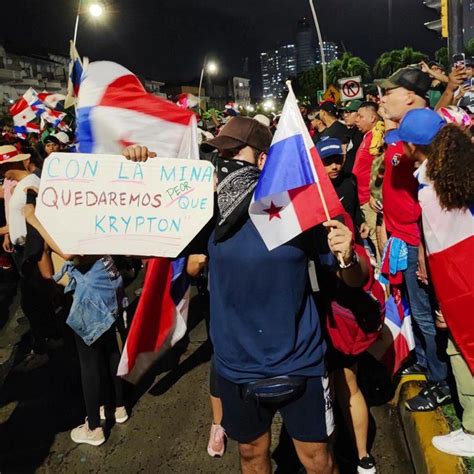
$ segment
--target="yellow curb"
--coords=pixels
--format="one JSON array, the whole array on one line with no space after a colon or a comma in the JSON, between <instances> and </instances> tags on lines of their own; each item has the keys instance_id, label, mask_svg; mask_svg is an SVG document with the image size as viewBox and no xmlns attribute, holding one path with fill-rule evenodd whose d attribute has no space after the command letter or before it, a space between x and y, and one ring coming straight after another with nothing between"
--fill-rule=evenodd
<instances>
[{"instance_id":1,"label":"yellow curb","mask_svg":"<svg viewBox=\"0 0 474 474\"><path fill-rule=\"evenodd\" d=\"M432 444L432 437L439 435L443 435L449 433L450 429L447 422L440 409L429 412L411 412L406 409L405 405L405 401L415 396L419 393L421 386L418 382L411 381L405 383L401 386L399 404L398 404L403 427L412 458L416 474L451 474L464 473L466 470L462 458L443 453L435 448Z\"/></svg>"},{"instance_id":2,"label":"yellow curb","mask_svg":"<svg viewBox=\"0 0 474 474\"><path fill-rule=\"evenodd\" d=\"M398 406L400 395L401 387L407 382L418 381L423 382L421 381L426 381L426 376L421 374L414 374L412 375L408 375L402 376L396 388L394 395L392 399L389 403L392 407L394 407Z\"/></svg>"}]
</instances>

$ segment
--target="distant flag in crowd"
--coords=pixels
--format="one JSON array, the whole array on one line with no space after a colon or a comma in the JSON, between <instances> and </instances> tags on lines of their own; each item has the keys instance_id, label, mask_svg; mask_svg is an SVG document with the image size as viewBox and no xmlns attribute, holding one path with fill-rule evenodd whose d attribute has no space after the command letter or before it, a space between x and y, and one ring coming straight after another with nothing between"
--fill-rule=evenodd
<instances>
[{"instance_id":1,"label":"distant flag in crowd","mask_svg":"<svg viewBox=\"0 0 474 474\"><path fill-rule=\"evenodd\" d=\"M293 90L289 84L289 91L273 141L263 170L260 176L249 211L252 220L269 250L273 249L287 242L304 231L344 212L341 204L325 170L301 115Z\"/></svg>"},{"instance_id":2,"label":"distant flag in crowd","mask_svg":"<svg viewBox=\"0 0 474 474\"><path fill-rule=\"evenodd\" d=\"M23 139L26 139L28 134L30 133L34 133L39 134L40 132L40 128L39 124L38 124L31 122L23 126L14 126L14 131L17 136Z\"/></svg>"},{"instance_id":3,"label":"distant flag in crowd","mask_svg":"<svg viewBox=\"0 0 474 474\"><path fill-rule=\"evenodd\" d=\"M46 91L44 91L40 93L39 92L38 97L45 105L51 109L55 110L59 108L61 104L60 103L65 101L66 97L65 95L56 93L50 93Z\"/></svg>"},{"instance_id":4,"label":"distant flag in crowd","mask_svg":"<svg viewBox=\"0 0 474 474\"><path fill-rule=\"evenodd\" d=\"M393 375L400 369L408 357L410 353L415 347L415 342L412 328L411 317L409 306L402 296L401 288L392 285L391 292L391 296L387 299L384 326L379 338L367 351L386 366L389 372Z\"/></svg>"},{"instance_id":5,"label":"distant flag in crowd","mask_svg":"<svg viewBox=\"0 0 474 474\"><path fill-rule=\"evenodd\" d=\"M86 64L83 64L73 41L70 41L70 56L69 73L67 94L65 100L64 107L68 108L76 104L77 99L83 74Z\"/></svg>"},{"instance_id":6,"label":"distant flag in crowd","mask_svg":"<svg viewBox=\"0 0 474 474\"><path fill-rule=\"evenodd\" d=\"M199 103L199 98L192 94L188 93L182 93L177 96L177 102L176 102L179 107L186 109L190 109L196 107Z\"/></svg>"},{"instance_id":7,"label":"distant flag in crowd","mask_svg":"<svg viewBox=\"0 0 474 474\"><path fill-rule=\"evenodd\" d=\"M41 119L46 122L47 122L52 125L51 126L55 128L62 122L66 115L66 113L59 111L46 108L46 109L42 115L41 114Z\"/></svg>"},{"instance_id":8,"label":"distant flag in crowd","mask_svg":"<svg viewBox=\"0 0 474 474\"><path fill-rule=\"evenodd\" d=\"M474 265L472 259L474 252L474 207L466 209L457 209L448 211L442 208L433 186L429 183L425 175L425 167L423 166L418 170L419 192L419 200L422 207L423 231L428 259L430 275L443 316L455 341L474 375L474 332L472 328L473 318L471 317L474 306Z\"/></svg>"},{"instance_id":9,"label":"distant flag in crowd","mask_svg":"<svg viewBox=\"0 0 474 474\"><path fill-rule=\"evenodd\" d=\"M13 117L14 127L22 127L26 126L31 122L37 118L37 110L33 109L29 102L31 98L28 92L9 108L9 114Z\"/></svg>"},{"instance_id":10,"label":"distant flag in crowd","mask_svg":"<svg viewBox=\"0 0 474 474\"><path fill-rule=\"evenodd\" d=\"M156 258L149 261L143 289L135 315L123 350L118 370L118 375L133 383L137 383L144 374L160 357L167 350L173 346L185 335L187 328L187 317L190 298L190 287L189 278L186 273L186 258L181 258L174 260L163 258Z\"/></svg>"},{"instance_id":11,"label":"distant flag in crowd","mask_svg":"<svg viewBox=\"0 0 474 474\"><path fill-rule=\"evenodd\" d=\"M144 145L162 157L199 158L196 116L192 111L183 109L167 100L148 93L135 75L125 68L113 62L101 61L91 63L83 75L77 105L77 135L80 152L85 153L120 153L124 147L137 143Z\"/></svg>"}]
</instances>

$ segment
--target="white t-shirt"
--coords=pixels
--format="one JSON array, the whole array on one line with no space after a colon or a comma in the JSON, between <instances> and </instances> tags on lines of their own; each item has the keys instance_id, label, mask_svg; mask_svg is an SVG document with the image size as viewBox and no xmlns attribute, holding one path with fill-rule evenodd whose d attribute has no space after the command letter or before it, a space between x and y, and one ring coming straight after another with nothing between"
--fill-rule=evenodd
<instances>
[{"instance_id":1,"label":"white t-shirt","mask_svg":"<svg viewBox=\"0 0 474 474\"><path fill-rule=\"evenodd\" d=\"M9 233L12 244L21 244L27 233L26 221L23 215L22 210L26 203L26 197L25 188L30 187L34 187L39 188L40 184L40 180L34 173L24 178L18 182L9 202Z\"/></svg>"}]
</instances>

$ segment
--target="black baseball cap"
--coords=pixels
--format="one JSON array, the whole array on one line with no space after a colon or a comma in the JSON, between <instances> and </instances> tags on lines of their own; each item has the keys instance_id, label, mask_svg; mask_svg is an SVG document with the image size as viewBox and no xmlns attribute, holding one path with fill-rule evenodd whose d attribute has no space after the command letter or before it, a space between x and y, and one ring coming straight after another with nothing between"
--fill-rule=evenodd
<instances>
[{"instance_id":1,"label":"black baseball cap","mask_svg":"<svg viewBox=\"0 0 474 474\"><path fill-rule=\"evenodd\" d=\"M337 108L335 104L333 102L329 101L324 101L320 106L320 110L322 110L335 116L337 115Z\"/></svg>"},{"instance_id":2,"label":"black baseball cap","mask_svg":"<svg viewBox=\"0 0 474 474\"><path fill-rule=\"evenodd\" d=\"M406 67L398 70L388 78L374 81L375 84L386 90L402 87L413 92L424 99L426 99L427 93L431 86L432 81L431 77L418 68Z\"/></svg>"}]
</instances>

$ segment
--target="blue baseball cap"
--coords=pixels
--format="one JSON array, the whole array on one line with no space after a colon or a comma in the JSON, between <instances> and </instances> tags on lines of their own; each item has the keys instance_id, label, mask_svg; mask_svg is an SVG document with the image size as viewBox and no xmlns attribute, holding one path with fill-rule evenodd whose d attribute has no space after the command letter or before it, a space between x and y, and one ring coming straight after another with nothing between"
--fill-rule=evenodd
<instances>
[{"instance_id":1,"label":"blue baseball cap","mask_svg":"<svg viewBox=\"0 0 474 474\"><path fill-rule=\"evenodd\" d=\"M322 160L334 155L343 155L342 141L338 139L334 138L329 138L319 141L316 145L316 147L319 155Z\"/></svg>"},{"instance_id":2,"label":"blue baseball cap","mask_svg":"<svg viewBox=\"0 0 474 474\"><path fill-rule=\"evenodd\" d=\"M392 144L401 141L418 145L430 145L440 130L446 123L435 111L426 108L421 109L415 109L408 112L405 116L400 124L399 128L388 133L385 139L386 143Z\"/></svg>"}]
</instances>

